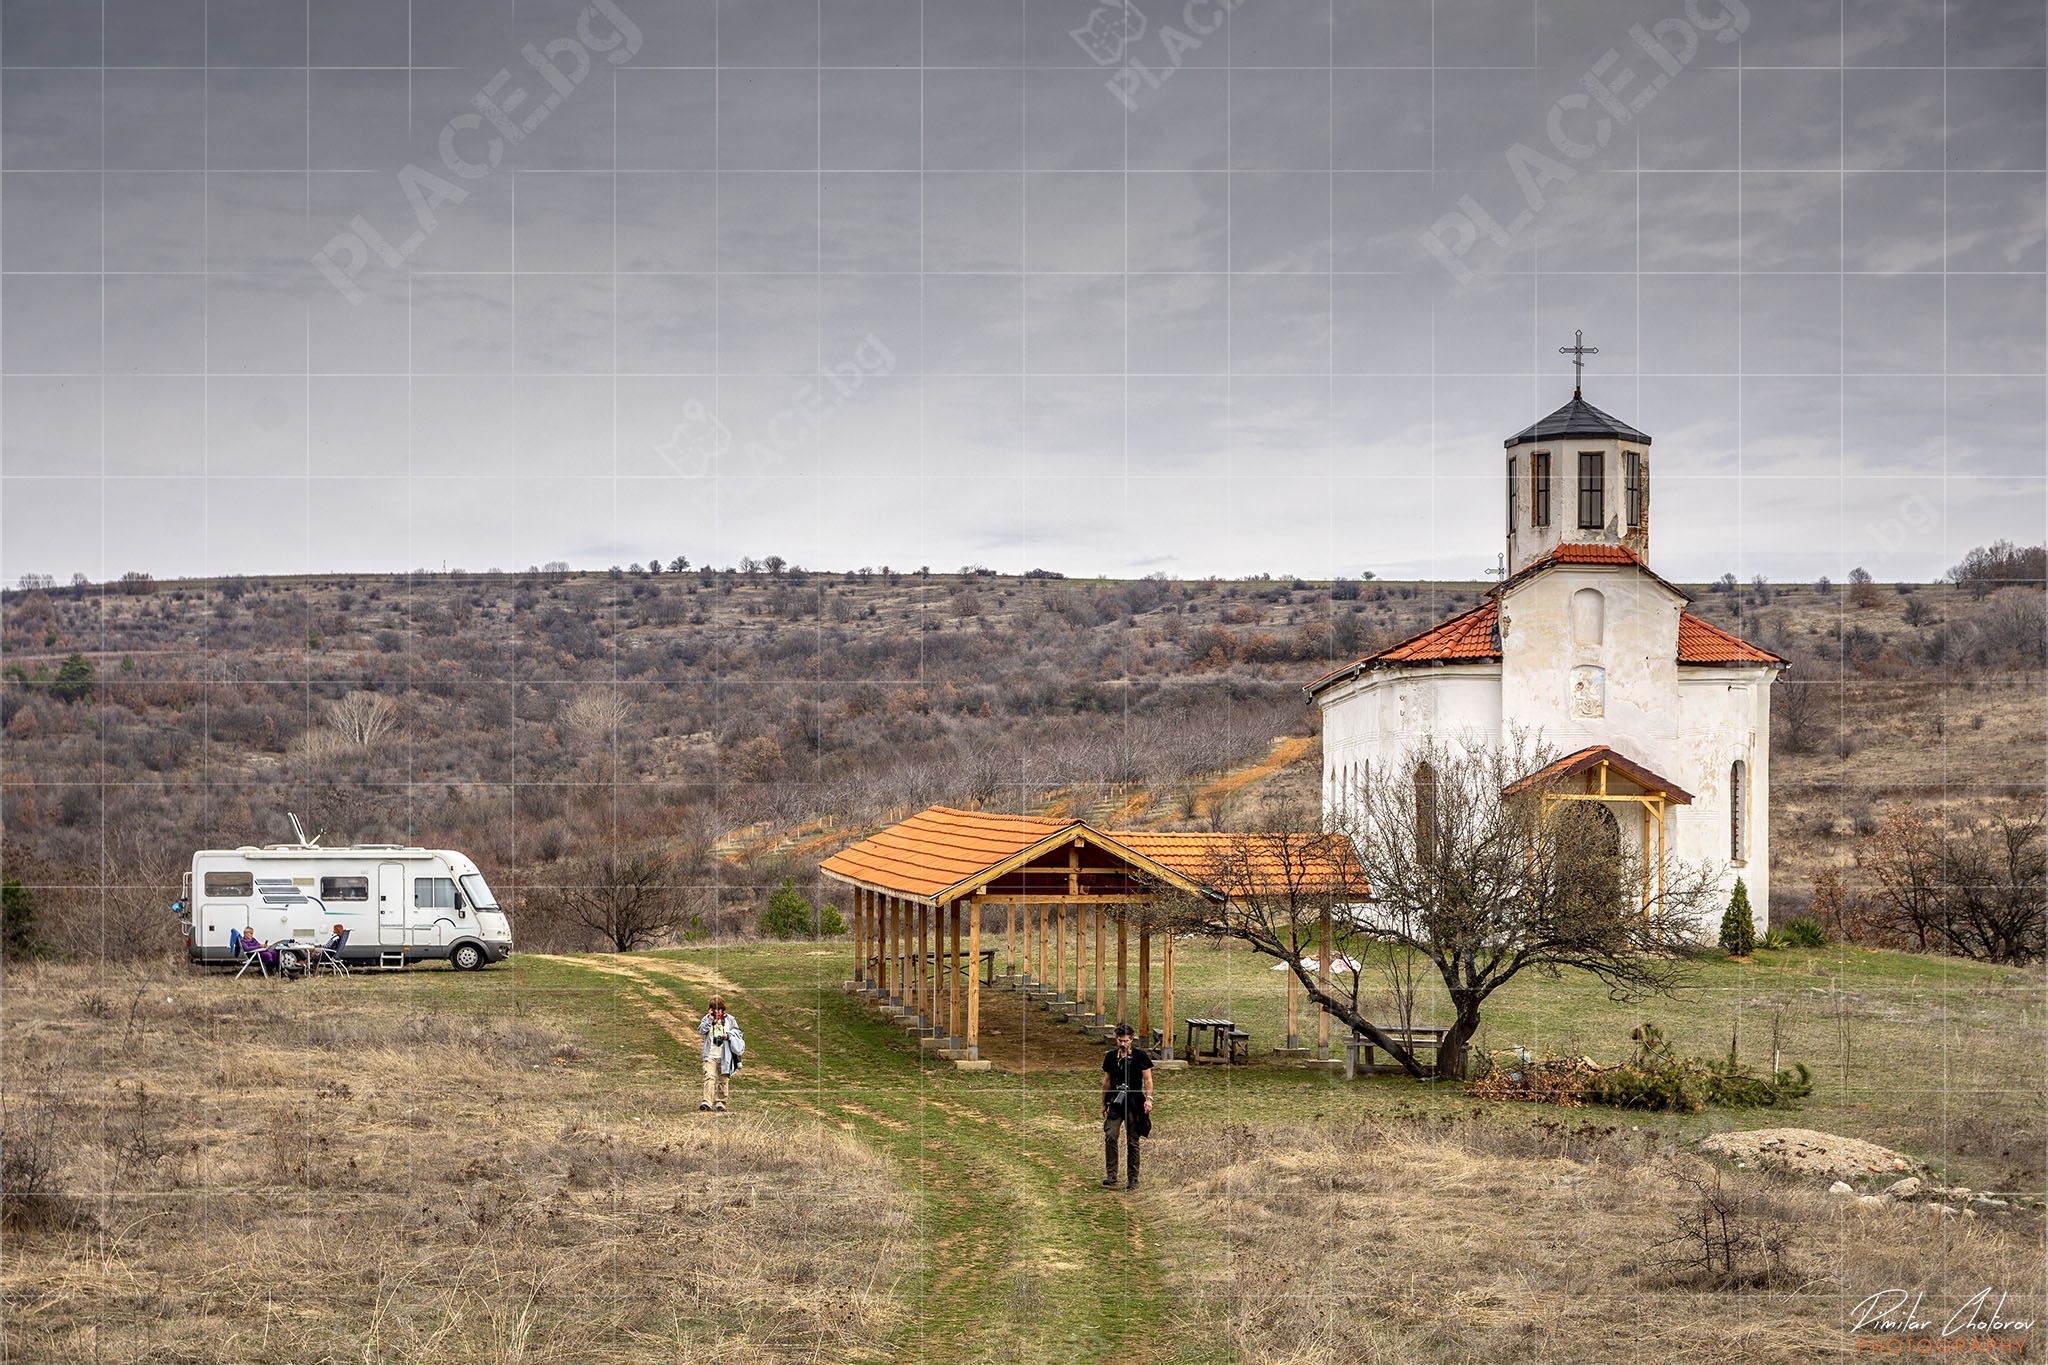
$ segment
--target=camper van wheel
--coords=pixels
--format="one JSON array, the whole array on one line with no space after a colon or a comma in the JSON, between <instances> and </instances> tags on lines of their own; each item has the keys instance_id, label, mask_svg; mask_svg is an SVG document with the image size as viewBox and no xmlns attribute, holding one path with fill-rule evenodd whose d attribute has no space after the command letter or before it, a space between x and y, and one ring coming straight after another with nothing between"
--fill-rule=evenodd
<instances>
[{"instance_id":1,"label":"camper van wheel","mask_svg":"<svg viewBox=\"0 0 2048 1365\"><path fill-rule=\"evenodd\" d=\"M455 947L451 953L450 959L453 966L458 970L469 971L479 970L486 963L483 951L478 945L471 943L464 943Z\"/></svg>"},{"instance_id":2,"label":"camper van wheel","mask_svg":"<svg viewBox=\"0 0 2048 1365\"><path fill-rule=\"evenodd\" d=\"M281 972L287 976L297 976L305 971L305 959L301 953L287 949L279 952L278 963Z\"/></svg>"}]
</instances>

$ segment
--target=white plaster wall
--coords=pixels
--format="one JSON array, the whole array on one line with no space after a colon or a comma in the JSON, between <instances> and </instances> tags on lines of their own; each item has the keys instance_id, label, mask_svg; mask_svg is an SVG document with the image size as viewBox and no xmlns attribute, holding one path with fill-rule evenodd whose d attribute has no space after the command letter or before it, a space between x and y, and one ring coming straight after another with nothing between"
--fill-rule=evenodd
<instances>
[{"instance_id":1,"label":"white plaster wall","mask_svg":"<svg viewBox=\"0 0 2048 1365\"><path fill-rule=\"evenodd\" d=\"M1507 568L1511 575L1565 543L1624 543L1647 561L1649 506L1649 453L1646 447L1616 439L1568 438L1506 447L1503 458L1514 461L1516 489L1515 524L1507 538ZM1578 527L1578 462L1581 452L1602 453L1604 522L1598 529ZM1643 525L1632 531L1626 526L1626 466L1624 453L1634 451L1640 456L1644 485ZM1535 501L1534 454L1547 451L1552 461L1550 525L1535 528L1530 522Z\"/></svg>"},{"instance_id":2,"label":"white plaster wall","mask_svg":"<svg viewBox=\"0 0 2048 1365\"><path fill-rule=\"evenodd\" d=\"M1595 744L1609 744L1660 773L1678 756L1677 631L1681 598L1629 566L1558 566L1505 592L1501 605L1502 681L1506 727L1540 733L1561 755ZM1582 666L1605 669L1604 714L1597 718L1575 717L1572 707L1573 673ZM1598 591L1604 603L1604 629L1598 645L1575 640L1572 618L1572 596L1583 588Z\"/></svg>"},{"instance_id":3,"label":"white plaster wall","mask_svg":"<svg viewBox=\"0 0 2048 1365\"><path fill-rule=\"evenodd\" d=\"M1322 694L1324 813L1333 816L1353 794L1345 790L1353 773L1377 773L1404 762L1412 749L1433 734L1443 742L1497 743L1501 733L1501 675L1499 666L1489 663L1417 669L1372 671Z\"/></svg>"},{"instance_id":4,"label":"white plaster wall","mask_svg":"<svg viewBox=\"0 0 2048 1365\"><path fill-rule=\"evenodd\" d=\"M1759 935L1767 928L1770 887L1770 837L1769 700L1775 669L1719 667L1681 668L1679 684L1682 723L1681 759L1667 774L1694 794L1693 805L1679 809L1673 820L1678 858L1722 869L1719 903L1715 908L1715 923L1738 876L1745 881ZM1738 863L1730 860L1730 773L1737 758L1745 762L1748 774L1746 858Z\"/></svg>"},{"instance_id":5,"label":"white plaster wall","mask_svg":"<svg viewBox=\"0 0 2048 1365\"><path fill-rule=\"evenodd\" d=\"M1768 925L1770 846L1769 690L1777 674L1772 668L1682 667L1676 664L1678 601L1658 585L1629 569L1563 566L1518 587L1503 604L1503 663L1372 671L1321 694L1325 816L1340 818L1356 796L1351 775L1385 771L1433 733L1443 743L1498 744L1508 726L1525 728L1562 755L1593 744L1608 744L1693 793L1694 803L1667 813L1667 856L1718 870L1720 891L1701 928L1711 935L1737 875L1746 881L1759 934ZM1589 660L1607 668L1606 715L1596 720L1570 716L1570 670ZM1729 860L1729 768L1738 757L1748 765L1748 857L1738 867ZM1606 600L1605 630L1597 648L1573 643L1570 618L1571 594L1586 585L1600 588Z\"/></svg>"}]
</instances>

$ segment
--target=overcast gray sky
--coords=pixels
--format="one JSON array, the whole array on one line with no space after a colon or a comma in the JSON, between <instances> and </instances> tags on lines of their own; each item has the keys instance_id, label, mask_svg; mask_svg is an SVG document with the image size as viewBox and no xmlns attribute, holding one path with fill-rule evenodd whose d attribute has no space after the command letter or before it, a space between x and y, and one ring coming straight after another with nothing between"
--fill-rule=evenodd
<instances>
[{"instance_id":1,"label":"overcast gray sky","mask_svg":"<svg viewBox=\"0 0 2048 1365\"><path fill-rule=\"evenodd\" d=\"M1539 0L647 0L4 0L0 84L0 577L505 567L777 555L811 566L1045 567L1079 574L1476 576L1501 550L1503 438L1570 398L1573 329L1588 343L1587 398L1652 435L1652 559L1668 575L1933 577L1977 542L2042 538L2048 490L2044 5L2013 0Z\"/></svg>"}]
</instances>

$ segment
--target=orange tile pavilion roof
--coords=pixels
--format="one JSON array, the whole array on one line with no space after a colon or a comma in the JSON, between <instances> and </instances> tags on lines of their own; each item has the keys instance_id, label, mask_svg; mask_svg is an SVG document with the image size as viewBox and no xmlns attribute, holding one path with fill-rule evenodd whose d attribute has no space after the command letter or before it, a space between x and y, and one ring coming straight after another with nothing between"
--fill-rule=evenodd
<instances>
[{"instance_id":1,"label":"orange tile pavilion roof","mask_svg":"<svg viewBox=\"0 0 2048 1365\"><path fill-rule=\"evenodd\" d=\"M1235 879L1261 891L1282 882L1291 863L1297 881L1321 887L1355 887L1361 897L1370 893L1349 841L1332 835L1307 850L1296 844L1291 855L1279 836L1157 831L1101 831L1078 819L1055 819L933 806L855 843L822 862L820 870L837 879L920 901L942 903L968 895L1001 875L1084 840L1141 880L1171 885L1219 900L1224 893L1208 883L1226 862Z\"/></svg>"}]
</instances>

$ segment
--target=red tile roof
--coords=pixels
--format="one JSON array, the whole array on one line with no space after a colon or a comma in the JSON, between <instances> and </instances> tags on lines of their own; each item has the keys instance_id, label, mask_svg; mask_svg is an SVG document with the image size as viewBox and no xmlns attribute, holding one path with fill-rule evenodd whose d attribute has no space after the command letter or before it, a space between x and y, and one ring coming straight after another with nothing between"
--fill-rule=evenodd
<instances>
[{"instance_id":1,"label":"red tile roof","mask_svg":"<svg viewBox=\"0 0 2048 1365\"><path fill-rule=\"evenodd\" d=\"M1679 626L1679 663L1698 665L1735 664L1786 664L1786 660L1690 614L1681 612Z\"/></svg>"},{"instance_id":2,"label":"red tile roof","mask_svg":"<svg viewBox=\"0 0 2048 1365\"><path fill-rule=\"evenodd\" d=\"M852 881L879 887L925 900L1010 857L1076 827L1083 822L933 806L852 845L822 863L820 869Z\"/></svg>"},{"instance_id":3,"label":"red tile roof","mask_svg":"<svg viewBox=\"0 0 2048 1365\"><path fill-rule=\"evenodd\" d=\"M837 879L936 904L969 894L1008 865L1064 848L1077 833L1098 849L1143 874L1140 880L1163 881L1215 895L1280 889L1290 879L1298 885L1337 886L1368 894L1365 878L1348 838L1316 835L1307 845L1286 836L1154 831L1100 831L1079 820L1022 816L933 806L852 845L822 862L821 870ZM1244 885L1208 886L1218 876Z\"/></svg>"},{"instance_id":4,"label":"red tile roof","mask_svg":"<svg viewBox=\"0 0 2048 1365\"><path fill-rule=\"evenodd\" d=\"M1338 834L1244 834L1164 831L1113 831L1109 836L1123 846L1189 878L1226 893L1269 894L1285 890L1290 881L1297 888L1351 890L1362 896L1368 893L1366 875L1350 839Z\"/></svg>"},{"instance_id":5,"label":"red tile roof","mask_svg":"<svg viewBox=\"0 0 2048 1365\"><path fill-rule=\"evenodd\" d=\"M1510 795L1537 785L1555 783L1601 766L1607 766L1647 790L1662 793L1672 804L1691 804L1692 795L1667 779L1627 758L1607 745L1595 745L1563 757L1508 786L1504 793Z\"/></svg>"},{"instance_id":6,"label":"red tile roof","mask_svg":"<svg viewBox=\"0 0 2048 1365\"><path fill-rule=\"evenodd\" d=\"M1625 545L1612 543L1565 542L1504 580L1490 595L1497 596L1512 585L1524 581L1559 564L1634 566L1660 585L1688 601L1695 600L1692 594L1656 574L1644 561Z\"/></svg>"},{"instance_id":7,"label":"red tile roof","mask_svg":"<svg viewBox=\"0 0 2048 1365\"><path fill-rule=\"evenodd\" d=\"M1371 668L1395 666L1494 662L1502 657L1497 631L1498 607L1494 600L1389 647L1332 670L1304 687L1311 697L1337 680ZM1677 662L1682 665L1786 664L1786 660L1685 612L1680 613ZM1629 553L1621 546L1588 546L1581 549ZM1584 562L1623 562L1618 560L1593 560Z\"/></svg>"},{"instance_id":8,"label":"red tile roof","mask_svg":"<svg viewBox=\"0 0 2048 1365\"><path fill-rule=\"evenodd\" d=\"M1501 654L1497 631L1498 605L1490 600L1473 609L1396 644L1337 668L1308 684L1305 689L1311 696L1336 680L1368 668L1410 664L1476 663L1500 660Z\"/></svg>"}]
</instances>

